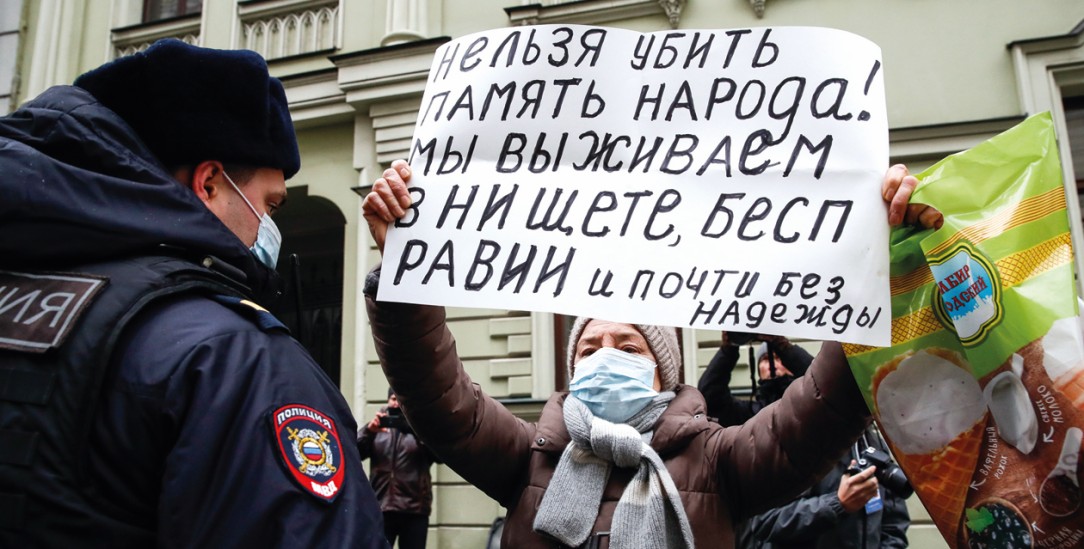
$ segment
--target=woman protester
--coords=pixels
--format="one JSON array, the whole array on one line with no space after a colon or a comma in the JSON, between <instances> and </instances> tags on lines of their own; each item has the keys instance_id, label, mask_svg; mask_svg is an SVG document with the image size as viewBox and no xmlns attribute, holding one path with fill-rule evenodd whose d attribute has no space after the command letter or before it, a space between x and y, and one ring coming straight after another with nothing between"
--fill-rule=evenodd
<instances>
[{"instance_id":1,"label":"woman protester","mask_svg":"<svg viewBox=\"0 0 1084 549\"><path fill-rule=\"evenodd\" d=\"M380 267L366 277L364 291L375 343L382 367L417 435L457 473L508 509L501 546L520 549L560 547L734 547L733 522L793 499L830 469L869 423L869 413L838 343L826 341L805 375L794 382L780 401L768 407L742 425L726 428L708 420L704 398L695 388L678 383L682 363L674 328L577 318L568 340L570 392L556 392L546 403L537 424L521 420L471 382L458 357L443 307L376 301ZM400 159L377 180L363 202L363 213L381 253L389 224L405 216L411 202L407 187L411 169ZM917 181L900 164L887 171L882 192L889 205L889 224L911 221L934 227L940 213L921 205L907 205Z\"/></svg>"}]
</instances>

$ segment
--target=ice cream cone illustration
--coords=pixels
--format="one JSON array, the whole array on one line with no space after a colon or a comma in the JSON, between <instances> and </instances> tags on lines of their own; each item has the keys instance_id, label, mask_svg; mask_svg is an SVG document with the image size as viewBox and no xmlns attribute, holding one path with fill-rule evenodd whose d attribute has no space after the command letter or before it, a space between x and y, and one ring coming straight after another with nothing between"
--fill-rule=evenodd
<instances>
[{"instance_id":1,"label":"ice cream cone illustration","mask_svg":"<svg viewBox=\"0 0 1084 549\"><path fill-rule=\"evenodd\" d=\"M929 349L898 358L880 367L873 380L873 394L882 428L897 460L914 486L931 517L947 539L955 539L965 505L968 488L976 468L988 419L988 412L982 390L961 357L951 351L942 349Z\"/></svg>"}]
</instances>

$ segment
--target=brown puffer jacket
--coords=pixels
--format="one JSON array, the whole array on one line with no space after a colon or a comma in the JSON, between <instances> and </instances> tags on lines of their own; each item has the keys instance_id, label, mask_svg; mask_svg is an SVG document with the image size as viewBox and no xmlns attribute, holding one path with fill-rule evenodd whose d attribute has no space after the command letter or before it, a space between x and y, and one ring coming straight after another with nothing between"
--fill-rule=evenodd
<instances>
[{"instance_id":1,"label":"brown puffer jacket","mask_svg":"<svg viewBox=\"0 0 1084 549\"><path fill-rule=\"evenodd\" d=\"M742 426L724 428L706 419L704 397L693 387L683 386L657 423L651 444L665 463L680 493L698 548L729 548L734 546L733 522L794 498L828 471L868 423L869 414L838 344L826 344L804 377L793 383L781 401L764 410ZM523 421L485 394L468 378L456 353L454 339L446 326L444 308L376 301L367 296L368 310L378 353L386 375L417 434L460 475L508 509L501 547L521 549L561 547L560 543L532 531L534 517L564 448L569 442L561 409L566 394L556 394L547 402L537 425ZM608 532L615 507L633 471L614 468L605 489L593 532ZM608 538L602 536L597 547L608 548Z\"/></svg>"},{"instance_id":2,"label":"brown puffer jacket","mask_svg":"<svg viewBox=\"0 0 1084 549\"><path fill-rule=\"evenodd\" d=\"M419 442L411 431L392 428L374 434L363 426L359 431L357 444L362 460L371 459L370 481L379 502L382 512L396 512L429 515L431 510L432 494L430 467L436 460L427 447Z\"/></svg>"}]
</instances>

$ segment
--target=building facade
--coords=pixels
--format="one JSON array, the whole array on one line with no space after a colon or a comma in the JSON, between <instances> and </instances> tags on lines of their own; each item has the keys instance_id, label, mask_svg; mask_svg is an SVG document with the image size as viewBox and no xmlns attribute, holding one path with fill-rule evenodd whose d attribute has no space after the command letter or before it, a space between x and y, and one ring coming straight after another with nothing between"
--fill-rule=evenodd
<instances>
[{"instance_id":1,"label":"building facade","mask_svg":"<svg viewBox=\"0 0 1084 549\"><path fill-rule=\"evenodd\" d=\"M140 50L159 38L174 37L207 47L252 49L267 57L272 73L284 80L304 163L290 183L291 206L276 217L286 242L280 267L292 293L276 310L339 385L363 425L384 401L386 385L371 345L360 289L362 278L379 260L360 214L359 196L393 159L406 157L434 50L449 39L492 28L547 23L593 24L647 31L804 25L840 28L866 37L882 47L892 162L906 162L915 172L954 152L964 150L1038 112L1052 110L1058 133L1076 246L1084 244L1080 221L1084 179L1084 4L1077 0L941 2L926 0L538 0L80 0L5 0L0 6L0 112L7 112L53 85L70 83L76 76L118 56ZM535 415L550 392L565 385L563 348L568 319L556 315L487 309L451 309L449 315L468 373L487 391L527 419ZM483 547L500 507L439 465L429 547ZM685 330L682 335L686 380L694 384L719 342L719 333ZM912 499L912 546L922 548L945 547L917 500ZM734 386L748 385L748 375L737 372Z\"/></svg>"}]
</instances>

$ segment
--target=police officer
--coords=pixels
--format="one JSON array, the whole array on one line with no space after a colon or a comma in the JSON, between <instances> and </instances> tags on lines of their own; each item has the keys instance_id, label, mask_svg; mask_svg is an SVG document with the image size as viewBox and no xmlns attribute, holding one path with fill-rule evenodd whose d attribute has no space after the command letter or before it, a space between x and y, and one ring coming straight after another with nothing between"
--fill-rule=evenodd
<instances>
[{"instance_id":1,"label":"police officer","mask_svg":"<svg viewBox=\"0 0 1084 549\"><path fill-rule=\"evenodd\" d=\"M79 77L72 86L54 86L0 122L0 376L0 547L386 547L379 507L363 471L353 437L357 427L345 400L309 355L259 303L275 295L279 234L270 216L286 202L286 181L300 169L298 149L281 82L269 76L265 61L253 52L205 49L166 39L140 53L108 63Z\"/></svg>"}]
</instances>

